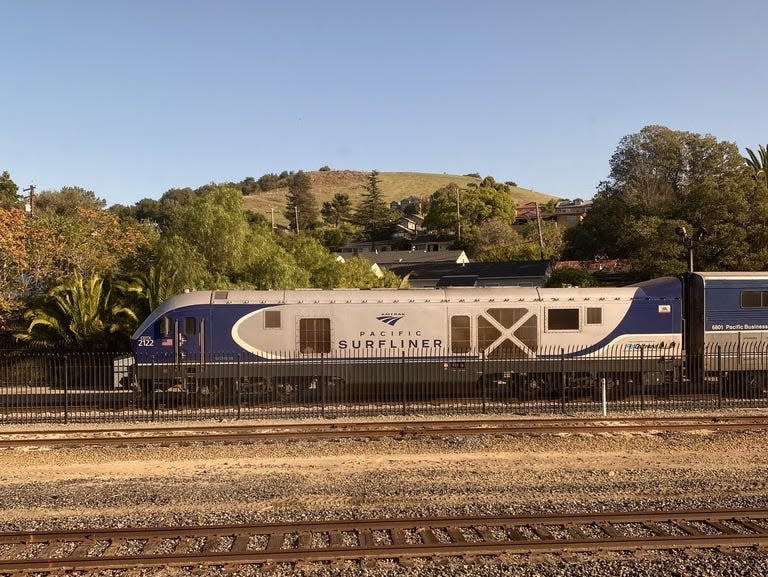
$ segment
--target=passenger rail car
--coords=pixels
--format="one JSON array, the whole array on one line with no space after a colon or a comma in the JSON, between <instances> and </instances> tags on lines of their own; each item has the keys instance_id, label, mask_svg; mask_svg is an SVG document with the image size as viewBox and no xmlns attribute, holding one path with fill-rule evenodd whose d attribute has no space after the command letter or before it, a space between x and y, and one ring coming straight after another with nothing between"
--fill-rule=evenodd
<instances>
[{"instance_id":1,"label":"passenger rail car","mask_svg":"<svg viewBox=\"0 0 768 577\"><path fill-rule=\"evenodd\" d=\"M676 377L701 380L712 374L748 375L754 386L763 387L762 357L744 355L747 346L768 342L768 273L690 273L679 278L667 277L618 288L539 288L517 287L424 289L247 291L227 290L187 292L168 299L149 315L132 337L136 381L144 392L172 389L213 395L233 390L294 396L319 391L364 397L395 391L404 380L426 387L462 385L463 394L478 393L465 385L482 386L483 394L499 392L520 397L563 395L607 381L608 387L629 395L640 385L659 385ZM718 344L725 352L715 358L705 352Z\"/></svg>"}]
</instances>

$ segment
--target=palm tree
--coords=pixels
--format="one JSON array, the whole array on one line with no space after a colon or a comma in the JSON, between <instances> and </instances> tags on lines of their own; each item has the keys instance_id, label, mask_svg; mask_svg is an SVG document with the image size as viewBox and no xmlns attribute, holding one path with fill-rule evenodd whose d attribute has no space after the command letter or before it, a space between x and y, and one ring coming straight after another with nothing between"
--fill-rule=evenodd
<instances>
[{"instance_id":1,"label":"palm tree","mask_svg":"<svg viewBox=\"0 0 768 577\"><path fill-rule=\"evenodd\" d=\"M744 157L747 163L752 169L754 173L754 178L763 182L768 186L768 147L763 145L758 145L758 156L749 148L745 148L748 154L748 157Z\"/></svg>"},{"instance_id":2,"label":"palm tree","mask_svg":"<svg viewBox=\"0 0 768 577\"><path fill-rule=\"evenodd\" d=\"M116 281L114 286L125 299L128 306L135 312L138 319L143 319L163 301L177 293L178 275L152 263L147 270L129 279Z\"/></svg>"},{"instance_id":3,"label":"palm tree","mask_svg":"<svg viewBox=\"0 0 768 577\"><path fill-rule=\"evenodd\" d=\"M137 317L131 309L124 306L113 294L109 283L99 275L93 275L85 280L77 273L73 278L51 289L38 306L29 310L23 317L30 322L26 331L15 335L17 339L41 346L50 347L55 346L73 349L110 349L117 337L126 337L137 324Z\"/></svg>"}]
</instances>

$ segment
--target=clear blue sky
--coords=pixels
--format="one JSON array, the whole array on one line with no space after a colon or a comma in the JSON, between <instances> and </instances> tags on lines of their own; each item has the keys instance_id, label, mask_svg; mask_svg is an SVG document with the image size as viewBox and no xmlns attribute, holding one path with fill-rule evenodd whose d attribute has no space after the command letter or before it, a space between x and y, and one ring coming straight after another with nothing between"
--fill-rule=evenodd
<instances>
[{"instance_id":1,"label":"clear blue sky","mask_svg":"<svg viewBox=\"0 0 768 577\"><path fill-rule=\"evenodd\" d=\"M22 189L33 182L41 190L73 185L92 190L109 204L132 204L144 197L159 198L168 188L200 185L289 170L315 170L325 164L338 169L464 173L477 172L552 195L590 198L609 171L609 160L621 138L651 124L711 135L746 148L768 143L767 92L768 19L764 0L532 1L451 0L325 1L210 0L1 0L0 11L0 165Z\"/></svg>"}]
</instances>

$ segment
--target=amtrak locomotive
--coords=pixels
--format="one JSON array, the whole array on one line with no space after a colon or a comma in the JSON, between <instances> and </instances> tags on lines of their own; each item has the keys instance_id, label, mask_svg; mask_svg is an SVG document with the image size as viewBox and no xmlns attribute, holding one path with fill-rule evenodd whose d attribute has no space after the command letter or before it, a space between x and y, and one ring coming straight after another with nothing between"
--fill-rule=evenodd
<instances>
[{"instance_id":1,"label":"amtrak locomotive","mask_svg":"<svg viewBox=\"0 0 768 577\"><path fill-rule=\"evenodd\" d=\"M187 292L168 299L149 315L132 337L136 381L144 392L174 389L218 394L236 391L295 392L319 387L330 394L334 391L380 392L406 380L422 383L455 383L514 388L514 394L571 386L562 377L594 383L609 376L612 385L635 386L651 371L657 383L674 375L702 379L714 370L732 373L757 370L755 362L743 362L742 351L768 340L768 273L689 273L679 278L667 277L618 288L539 288L517 287L424 289L243 291L229 290ZM719 344L729 353L709 361L705 351ZM632 361L617 364L617 358Z\"/></svg>"}]
</instances>

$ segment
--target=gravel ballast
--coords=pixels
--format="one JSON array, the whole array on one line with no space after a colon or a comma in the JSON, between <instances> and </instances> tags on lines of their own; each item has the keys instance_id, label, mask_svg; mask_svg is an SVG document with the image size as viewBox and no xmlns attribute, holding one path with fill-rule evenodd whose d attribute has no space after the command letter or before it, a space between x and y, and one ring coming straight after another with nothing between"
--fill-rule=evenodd
<instances>
[{"instance_id":1,"label":"gravel ballast","mask_svg":"<svg viewBox=\"0 0 768 577\"><path fill-rule=\"evenodd\" d=\"M101 447L4 449L0 451L0 531L292 521L396 516L576 513L596 511L768 507L768 432L716 432L704 429L687 433L600 433L529 436L472 436L374 440L256 441L252 443ZM733 552L659 552L638 556L560 556L537 558L454 559L437 562L417 561L411 568L382 563L361 566L354 563L261 568L241 567L236 574L379 575L659 575L768 575L768 556L752 549ZM185 575L187 569L145 570L141 575ZM197 568L197 574L217 574L218 570Z\"/></svg>"}]
</instances>

